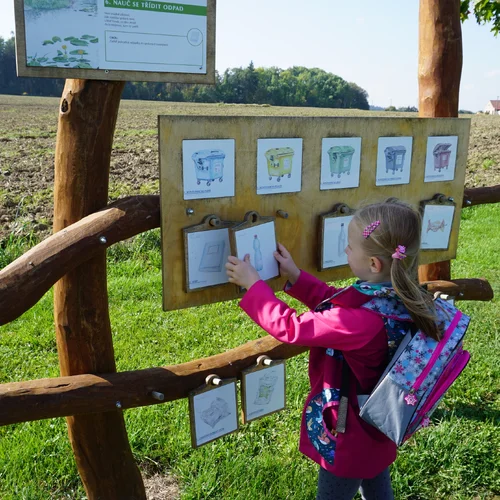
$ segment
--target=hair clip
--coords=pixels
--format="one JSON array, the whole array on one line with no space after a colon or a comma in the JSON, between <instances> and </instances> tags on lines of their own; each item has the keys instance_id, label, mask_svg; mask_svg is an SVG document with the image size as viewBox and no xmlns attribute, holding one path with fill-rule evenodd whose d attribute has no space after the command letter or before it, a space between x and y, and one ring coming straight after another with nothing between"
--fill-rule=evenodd
<instances>
[{"instance_id":1,"label":"hair clip","mask_svg":"<svg viewBox=\"0 0 500 500\"><path fill-rule=\"evenodd\" d=\"M376 220L368 225L363 231L363 236L365 239L369 237L372 232L380 225L380 220Z\"/></svg>"},{"instance_id":2,"label":"hair clip","mask_svg":"<svg viewBox=\"0 0 500 500\"><path fill-rule=\"evenodd\" d=\"M391 258L401 260L407 257L405 253L406 251L406 247L402 245L398 245L398 246L395 251L392 255Z\"/></svg>"}]
</instances>

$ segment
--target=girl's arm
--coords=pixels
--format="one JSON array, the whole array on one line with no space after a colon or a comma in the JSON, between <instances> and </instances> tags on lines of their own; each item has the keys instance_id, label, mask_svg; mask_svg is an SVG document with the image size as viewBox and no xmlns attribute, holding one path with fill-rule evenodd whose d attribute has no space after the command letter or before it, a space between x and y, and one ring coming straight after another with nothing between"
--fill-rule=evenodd
<instances>
[{"instance_id":1,"label":"girl's arm","mask_svg":"<svg viewBox=\"0 0 500 500\"><path fill-rule=\"evenodd\" d=\"M298 316L296 311L277 298L271 288L264 281L257 281L250 288L240 302L240 306L252 319L277 340L286 343L314 347L328 347L347 351L360 348L367 344L384 326L382 319L374 313L358 308L349 308L337 307L318 313L310 311Z\"/></svg>"},{"instance_id":2,"label":"girl's arm","mask_svg":"<svg viewBox=\"0 0 500 500\"><path fill-rule=\"evenodd\" d=\"M292 297L297 299L311 309L313 309L324 300L329 298L341 289L329 286L321 280L310 274L304 271L300 271L300 274L297 280L294 284L287 282L284 289L285 292Z\"/></svg>"}]
</instances>

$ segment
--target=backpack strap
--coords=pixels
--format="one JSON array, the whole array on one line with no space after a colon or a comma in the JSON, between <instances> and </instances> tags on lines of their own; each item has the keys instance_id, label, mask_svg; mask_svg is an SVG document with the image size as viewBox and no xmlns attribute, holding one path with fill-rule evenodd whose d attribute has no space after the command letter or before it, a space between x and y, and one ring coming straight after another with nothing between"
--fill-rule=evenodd
<instances>
[{"instance_id":1,"label":"backpack strap","mask_svg":"<svg viewBox=\"0 0 500 500\"><path fill-rule=\"evenodd\" d=\"M342 375L340 395L340 401L338 409L338 413L336 431L338 433L345 433L346 429L347 416L348 406L348 397L350 381L350 369L344 357L342 361Z\"/></svg>"}]
</instances>

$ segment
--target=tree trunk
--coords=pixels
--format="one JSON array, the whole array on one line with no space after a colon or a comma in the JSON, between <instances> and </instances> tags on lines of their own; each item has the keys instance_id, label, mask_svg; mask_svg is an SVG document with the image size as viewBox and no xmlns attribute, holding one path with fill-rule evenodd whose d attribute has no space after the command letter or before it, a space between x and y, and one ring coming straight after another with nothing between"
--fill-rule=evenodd
<instances>
[{"instance_id":1,"label":"tree trunk","mask_svg":"<svg viewBox=\"0 0 500 500\"><path fill-rule=\"evenodd\" d=\"M67 80L60 105L55 164L54 197L54 232L59 231L107 205L108 197L110 155L120 100L124 82ZM104 247L95 256L64 276L54 287L54 314L61 376L116 372L108 308L106 265L106 252ZM114 411L101 414L67 417L70 438L79 472L89 499L146 499L145 492L141 476L130 449L122 412Z\"/></svg>"},{"instance_id":2,"label":"tree trunk","mask_svg":"<svg viewBox=\"0 0 500 500\"><path fill-rule=\"evenodd\" d=\"M419 117L458 117L459 90L462 67L462 40L460 18L460 0L420 0L419 39L419 60L418 69L419 91ZM451 279L450 262L446 261L432 264L419 266L419 281L447 280Z\"/></svg>"}]
</instances>

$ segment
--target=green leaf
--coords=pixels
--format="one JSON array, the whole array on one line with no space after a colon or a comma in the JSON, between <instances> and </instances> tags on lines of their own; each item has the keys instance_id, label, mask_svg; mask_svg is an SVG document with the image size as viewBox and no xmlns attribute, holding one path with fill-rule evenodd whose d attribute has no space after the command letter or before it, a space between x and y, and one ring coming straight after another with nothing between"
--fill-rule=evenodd
<instances>
[{"instance_id":1,"label":"green leaf","mask_svg":"<svg viewBox=\"0 0 500 500\"><path fill-rule=\"evenodd\" d=\"M71 44L75 46L88 46L88 42L84 41L85 40L74 39L70 41Z\"/></svg>"},{"instance_id":2,"label":"green leaf","mask_svg":"<svg viewBox=\"0 0 500 500\"><path fill-rule=\"evenodd\" d=\"M55 43L51 40L45 40L43 43L44 47L46 45L53 44Z\"/></svg>"},{"instance_id":3,"label":"green leaf","mask_svg":"<svg viewBox=\"0 0 500 500\"><path fill-rule=\"evenodd\" d=\"M90 64L83 62L84 63L79 63L74 66L74 68L89 69L93 68L92 67Z\"/></svg>"},{"instance_id":4,"label":"green leaf","mask_svg":"<svg viewBox=\"0 0 500 500\"><path fill-rule=\"evenodd\" d=\"M71 36L69 37L64 38L65 41L68 41L76 39L76 37Z\"/></svg>"},{"instance_id":5,"label":"green leaf","mask_svg":"<svg viewBox=\"0 0 500 500\"><path fill-rule=\"evenodd\" d=\"M53 38L52 36L52 41L55 42L60 42L62 41L60 37L56 36L54 36Z\"/></svg>"},{"instance_id":6,"label":"green leaf","mask_svg":"<svg viewBox=\"0 0 500 500\"><path fill-rule=\"evenodd\" d=\"M63 52L61 50L57 50L58 55L61 56L63 55Z\"/></svg>"},{"instance_id":7,"label":"green leaf","mask_svg":"<svg viewBox=\"0 0 500 500\"><path fill-rule=\"evenodd\" d=\"M95 39L96 37L92 35L83 35L82 34L81 39Z\"/></svg>"},{"instance_id":8,"label":"green leaf","mask_svg":"<svg viewBox=\"0 0 500 500\"><path fill-rule=\"evenodd\" d=\"M93 39L89 40L91 44L92 43L98 43L99 39L98 41L98 38Z\"/></svg>"}]
</instances>

